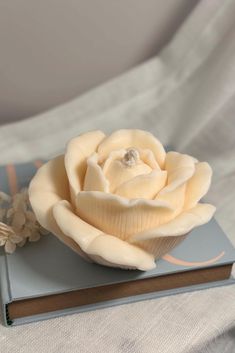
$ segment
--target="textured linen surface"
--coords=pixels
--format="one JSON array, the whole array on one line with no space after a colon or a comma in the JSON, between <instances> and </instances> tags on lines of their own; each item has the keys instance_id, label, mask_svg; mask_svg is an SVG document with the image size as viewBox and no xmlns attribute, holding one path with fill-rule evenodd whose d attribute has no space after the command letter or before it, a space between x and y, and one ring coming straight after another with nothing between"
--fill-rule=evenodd
<instances>
[{"instance_id":1,"label":"textured linen surface","mask_svg":"<svg viewBox=\"0 0 235 353\"><path fill-rule=\"evenodd\" d=\"M157 57L126 74L62 106L23 122L0 127L0 164L41 158L46 159L60 153L69 139L85 131L99 128L108 133L118 128L140 128L150 130L165 144L169 144L179 151L191 154L199 159L208 161L214 169L213 184L206 200L217 206L216 218L233 243L235 244L235 109L235 1L207 0L200 2L168 45ZM189 293L60 318L9 329L0 326L0 347L3 352L109 352L137 353L164 352L235 352L235 285Z\"/></svg>"}]
</instances>

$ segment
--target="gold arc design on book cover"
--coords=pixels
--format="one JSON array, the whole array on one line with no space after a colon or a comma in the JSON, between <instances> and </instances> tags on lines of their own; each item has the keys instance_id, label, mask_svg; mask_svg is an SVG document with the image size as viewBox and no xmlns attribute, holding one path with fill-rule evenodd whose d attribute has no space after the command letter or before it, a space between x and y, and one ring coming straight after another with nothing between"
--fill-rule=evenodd
<instances>
[{"instance_id":1,"label":"gold arc design on book cover","mask_svg":"<svg viewBox=\"0 0 235 353\"><path fill-rule=\"evenodd\" d=\"M165 254L162 258L164 260L172 264L180 266L191 266L189 267L205 266L216 263L216 262L224 256L225 252L223 250L220 254L210 259L203 261L200 262L196 261L192 261L192 262L181 259L179 259L169 254ZM16 173L14 164L10 164L6 166L6 170L8 178L9 185L9 189L12 195L13 194L17 192L18 192L18 187ZM43 163L41 160L37 160L33 162L35 163L34 164L37 169L43 165Z\"/></svg>"}]
</instances>

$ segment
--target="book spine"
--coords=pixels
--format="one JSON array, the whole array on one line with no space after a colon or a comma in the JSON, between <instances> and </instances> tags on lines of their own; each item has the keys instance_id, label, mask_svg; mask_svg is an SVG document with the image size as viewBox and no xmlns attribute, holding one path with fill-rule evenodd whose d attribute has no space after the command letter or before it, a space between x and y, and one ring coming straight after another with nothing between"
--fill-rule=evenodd
<instances>
[{"instance_id":1,"label":"book spine","mask_svg":"<svg viewBox=\"0 0 235 353\"><path fill-rule=\"evenodd\" d=\"M0 300L2 316L3 323L5 326L9 326L13 323L12 322L9 317L8 313L7 306L11 301L8 272L7 265L7 259L5 253L1 252L0 257Z\"/></svg>"}]
</instances>

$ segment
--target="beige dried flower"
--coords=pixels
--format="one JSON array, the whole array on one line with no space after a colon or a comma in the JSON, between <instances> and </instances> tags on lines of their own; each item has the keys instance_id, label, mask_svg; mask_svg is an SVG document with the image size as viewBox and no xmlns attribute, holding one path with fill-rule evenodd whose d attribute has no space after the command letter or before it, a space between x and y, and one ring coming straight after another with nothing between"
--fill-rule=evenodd
<instances>
[{"instance_id":1,"label":"beige dried flower","mask_svg":"<svg viewBox=\"0 0 235 353\"><path fill-rule=\"evenodd\" d=\"M9 203L11 201L11 197L7 194L1 191L0 192L0 205L5 202Z\"/></svg>"},{"instance_id":2,"label":"beige dried flower","mask_svg":"<svg viewBox=\"0 0 235 353\"><path fill-rule=\"evenodd\" d=\"M1 223L4 219L6 215L6 209L2 208L0 208L0 221Z\"/></svg>"},{"instance_id":3,"label":"beige dried flower","mask_svg":"<svg viewBox=\"0 0 235 353\"><path fill-rule=\"evenodd\" d=\"M3 192L0 191L0 246L5 246L5 251L8 253L13 253L16 248L16 244L21 247L25 245L26 241L34 242L38 241L43 234L48 234L48 232L38 223L34 214L31 208L28 196L28 189L24 188L18 193L12 196L12 197Z\"/></svg>"},{"instance_id":4,"label":"beige dried flower","mask_svg":"<svg viewBox=\"0 0 235 353\"><path fill-rule=\"evenodd\" d=\"M12 253L14 252L16 248L16 244L21 242L22 241L22 237L18 235L14 232L13 228L9 226L4 223L0 222L0 246L4 246L6 252L8 253Z\"/></svg>"}]
</instances>

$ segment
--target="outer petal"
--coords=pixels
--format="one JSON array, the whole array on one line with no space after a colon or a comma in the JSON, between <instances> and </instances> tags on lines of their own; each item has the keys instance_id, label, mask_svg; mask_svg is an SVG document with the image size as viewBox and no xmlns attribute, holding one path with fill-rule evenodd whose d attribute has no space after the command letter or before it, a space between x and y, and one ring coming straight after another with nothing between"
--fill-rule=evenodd
<instances>
[{"instance_id":1,"label":"outer petal","mask_svg":"<svg viewBox=\"0 0 235 353\"><path fill-rule=\"evenodd\" d=\"M88 191L99 191L108 192L109 190L109 183L107 179L106 179L102 169L98 163L98 156L95 152L92 156L87 159L87 170L85 176L83 190Z\"/></svg>"},{"instance_id":2,"label":"outer petal","mask_svg":"<svg viewBox=\"0 0 235 353\"><path fill-rule=\"evenodd\" d=\"M62 233L55 220L52 211L53 206L59 201L65 199L70 199L69 187L66 172L64 166L64 156L60 156L45 164L40 168L38 170L36 174L32 180L29 187L29 199L35 214L38 221L42 226L58 236L59 239L81 255L84 256L79 247L73 240Z\"/></svg>"},{"instance_id":3,"label":"outer petal","mask_svg":"<svg viewBox=\"0 0 235 353\"><path fill-rule=\"evenodd\" d=\"M187 235L180 235L182 236L168 237L159 237L152 239L136 241L137 240L131 239L130 242L131 244L138 246L147 252L153 255L155 259L161 258L161 257L169 252L181 242L185 239Z\"/></svg>"},{"instance_id":4,"label":"outer petal","mask_svg":"<svg viewBox=\"0 0 235 353\"><path fill-rule=\"evenodd\" d=\"M86 162L87 158L94 152L95 152L100 142L104 139L105 135L102 131L92 131L81 135L73 139L69 142L65 156L65 166L67 173L69 181L72 200L74 202L75 198L77 194L82 188L85 174L87 165Z\"/></svg>"},{"instance_id":5,"label":"outer petal","mask_svg":"<svg viewBox=\"0 0 235 353\"><path fill-rule=\"evenodd\" d=\"M155 170L148 174L144 174L137 176L130 180L122 184L116 189L115 194L123 197L132 199L133 198L138 198L153 199L156 195L165 185L167 178L167 173L168 172L164 171Z\"/></svg>"},{"instance_id":6,"label":"outer petal","mask_svg":"<svg viewBox=\"0 0 235 353\"><path fill-rule=\"evenodd\" d=\"M156 195L155 200L166 202L171 205L171 206L175 211L175 216L180 212L182 211L184 205L185 199L185 194L186 186L187 185L183 184L179 186L172 191L167 192L161 192L161 191ZM162 191L165 189L163 187Z\"/></svg>"},{"instance_id":7,"label":"outer petal","mask_svg":"<svg viewBox=\"0 0 235 353\"><path fill-rule=\"evenodd\" d=\"M159 140L155 138L152 134L146 131L135 129L133 130L123 129L115 132L106 138L104 140L98 147L98 154L102 160L106 159L110 151L119 149L124 148L134 147L144 149L149 149L153 152L156 159L160 167L162 167L164 163L165 159L165 151L162 145Z\"/></svg>"},{"instance_id":8,"label":"outer petal","mask_svg":"<svg viewBox=\"0 0 235 353\"><path fill-rule=\"evenodd\" d=\"M212 174L212 170L208 163L204 162L200 162L195 165L195 173L187 183L186 191L186 195L184 208L187 209L194 207L198 202L207 192L210 186L211 182Z\"/></svg>"},{"instance_id":9,"label":"outer petal","mask_svg":"<svg viewBox=\"0 0 235 353\"><path fill-rule=\"evenodd\" d=\"M148 231L137 234L132 237L133 240L143 240L152 239L160 237L174 237L184 235L191 231L194 228L203 224L207 223L212 217L215 211L215 207L209 204L197 204L195 207L182 213L174 219L167 223Z\"/></svg>"},{"instance_id":10,"label":"outer petal","mask_svg":"<svg viewBox=\"0 0 235 353\"><path fill-rule=\"evenodd\" d=\"M166 154L165 165L165 169L167 170L168 174L168 184L161 192L162 194L168 192L172 191L176 188L183 184L190 178L191 178L194 173L195 169L195 165L194 160L191 156L174 152L169 152Z\"/></svg>"},{"instance_id":11,"label":"outer petal","mask_svg":"<svg viewBox=\"0 0 235 353\"><path fill-rule=\"evenodd\" d=\"M52 232L57 232L58 228L54 219L51 211L51 207L60 200L63 199L69 200L70 195L68 182L66 172L64 166L64 156L59 156L40 167L31 182L29 188L29 199L37 219L42 226Z\"/></svg>"},{"instance_id":12,"label":"outer petal","mask_svg":"<svg viewBox=\"0 0 235 353\"><path fill-rule=\"evenodd\" d=\"M135 246L129 244L111 235L104 234L99 230L93 227L74 214L69 203L65 201L62 201L55 205L53 212L58 224L63 232L73 239L77 243L78 243L82 250L99 262L106 265L129 268L136 268L142 270L148 270L155 267L154 257Z\"/></svg>"},{"instance_id":13,"label":"outer petal","mask_svg":"<svg viewBox=\"0 0 235 353\"><path fill-rule=\"evenodd\" d=\"M126 240L133 234L137 233L146 229L150 229L168 221L174 217L174 211L168 203L153 200L141 199L126 199L117 195L103 193L101 192L88 192L82 191L77 196L77 200L76 204L77 208L77 213L83 220L106 233L118 236L120 238Z\"/></svg>"}]
</instances>

